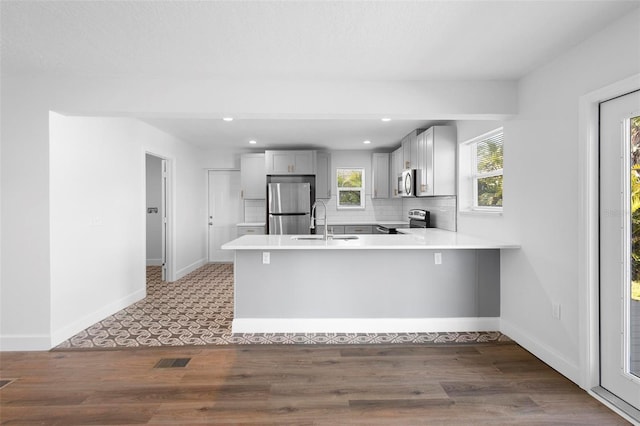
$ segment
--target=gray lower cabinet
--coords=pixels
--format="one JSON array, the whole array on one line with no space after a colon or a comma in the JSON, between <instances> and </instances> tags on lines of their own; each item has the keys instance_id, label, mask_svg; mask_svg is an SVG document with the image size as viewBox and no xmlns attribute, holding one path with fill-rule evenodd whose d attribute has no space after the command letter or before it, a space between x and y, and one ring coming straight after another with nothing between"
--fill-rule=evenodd
<instances>
[{"instance_id":1,"label":"gray lower cabinet","mask_svg":"<svg viewBox=\"0 0 640 426\"><path fill-rule=\"evenodd\" d=\"M328 227L328 233L331 234L336 235L345 234L345 226L341 225L335 225L329 224ZM323 234L324 232L324 225L319 225L316 230L316 234Z\"/></svg>"},{"instance_id":2,"label":"gray lower cabinet","mask_svg":"<svg viewBox=\"0 0 640 426\"><path fill-rule=\"evenodd\" d=\"M238 237L245 235L260 235L265 234L265 227L263 226L237 226L237 233Z\"/></svg>"},{"instance_id":3,"label":"gray lower cabinet","mask_svg":"<svg viewBox=\"0 0 640 426\"><path fill-rule=\"evenodd\" d=\"M345 234L373 234L373 226L371 225L345 225Z\"/></svg>"},{"instance_id":4,"label":"gray lower cabinet","mask_svg":"<svg viewBox=\"0 0 640 426\"><path fill-rule=\"evenodd\" d=\"M333 225L329 222L329 234L337 235L348 234L373 234L375 226L371 225ZM316 234L321 235L324 231L324 225L320 225L316 227Z\"/></svg>"}]
</instances>

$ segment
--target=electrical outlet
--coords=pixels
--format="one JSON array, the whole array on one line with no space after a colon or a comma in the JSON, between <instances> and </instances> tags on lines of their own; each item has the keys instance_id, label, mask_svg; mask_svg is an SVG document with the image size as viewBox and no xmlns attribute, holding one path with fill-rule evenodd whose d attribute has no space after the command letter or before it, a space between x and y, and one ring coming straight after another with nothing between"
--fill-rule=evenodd
<instances>
[{"instance_id":1,"label":"electrical outlet","mask_svg":"<svg viewBox=\"0 0 640 426\"><path fill-rule=\"evenodd\" d=\"M442 264L442 254L440 253L434 253L434 261L436 265L438 265Z\"/></svg>"},{"instance_id":2,"label":"electrical outlet","mask_svg":"<svg viewBox=\"0 0 640 426\"><path fill-rule=\"evenodd\" d=\"M95 216L90 219L90 226L95 227L102 226L103 224L103 220L101 216Z\"/></svg>"},{"instance_id":3,"label":"electrical outlet","mask_svg":"<svg viewBox=\"0 0 640 426\"><path fill-rule=\"evenodd\" d=\"M560 320L561 318L561 305L558 303L553 303L552 306L552 312L553 318Z\"/></svg>"},{"instance_id":4,"label":"electrical outlet","mask_svg":"<svg viewBox=\"0 0 640 426\"><path fill-rule=\"evenodd\" d=\"M265 264L270 264L270 252L263 252L262 255L262 263Z\"/></svg>"}]
</instances>

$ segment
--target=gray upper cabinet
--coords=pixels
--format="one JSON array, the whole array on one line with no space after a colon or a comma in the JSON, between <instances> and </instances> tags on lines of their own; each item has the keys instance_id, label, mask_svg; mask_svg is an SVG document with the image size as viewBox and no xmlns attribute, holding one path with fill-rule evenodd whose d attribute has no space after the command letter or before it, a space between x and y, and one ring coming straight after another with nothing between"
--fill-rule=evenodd
<instances>
[{"instance_id":1,"label":"gray upper cabinet","mask_svg":"<svg viewBox=\"0 0 640 426\"><path fill-rule=\"evenodd\" d=\"M265 156L266 174L271 175L316 175L316 151L308 150L302 150L300 151L266 151Z\"/></svg>"},{"instance_id":2,"label":"gray upper cabinet","mask_svg":"<svg viewBox=\"0 0 640 426\"><path fill-rule=\"evenodd\" d=\"M403 154L403 169L418 169L418 135L422 133L425 129L416 129L407 135L402 139L401 146Z\"/></svg>"},{"instance_id":3,"label":"gray upper cabinet","mask_svg":"<svg viewBox=\"0 0 640 426\"><path fill-rule=\"evenodd\" d=\"M316 199L331 199L331 155L326 152L316 152Z\"/></svg>"},{"instance_id":4,"label":"gray upper cabinet","mask_svg":"<svg viewBox=\"0 0 640 426\"><path fill-rule=\"evenodd\" d=\"M411 167L411 141L408 135L402 139L401 144L402 151L403 157L403 165L402 169L410 169Z\"/></svg>"},{"instance_id":5,"label":"gray upper cabinet","mask_svg":"<svg viewBox=\"0 0 640 426\"><path fill-rule=\"evenodd\" d=\"M245 199L265 199L266 193L265 154L261 153L251 153L241 155L241 197Z\"/></svg>"},{"instance_id":6,"label":"gray upper cabinet","mask_svg":"<svg viewBox=\"0 0 640 426\"><path fill-rule=\"evenodd\" d=\"M390 157L389 153L372 153L372 198L389 198L389 171Z\"/></svg>"},{"instance_id":7,"label":"gray upper cabinet","mask_svg":"<svg viewBox=\"0 0 640 426\"><path fill-rule=\"evenodd\" d=\"M403 150L402 146L391 153L390 166L390 196L393 198L400 198L401 194L398 190L398 182L399 176L403 170Z\"/></svg>"},{"instance_id":8,"label":"gray upper cabinet","mask_svg":"<svg viewBox=\"0 0 640 426\"><path fill-rule=\"evenodd\" d=\"M417 136L417 163L415 168L419 169L416 185L417 196L440 196L456 194L456 132L453 126L433 126Z\"/></svg>"}]
</instances>

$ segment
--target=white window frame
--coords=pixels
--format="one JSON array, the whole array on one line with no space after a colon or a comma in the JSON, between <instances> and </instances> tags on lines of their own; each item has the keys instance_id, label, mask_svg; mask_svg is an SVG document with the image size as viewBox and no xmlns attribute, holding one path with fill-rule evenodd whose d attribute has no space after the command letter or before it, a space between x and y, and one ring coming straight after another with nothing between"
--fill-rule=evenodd
<instances>
[{"instance_id":1,"label":"white window frame","mask_svg":"<svg viewBox=\"0 0 640 426\"><path fill-rule=\"evenodd\" d=\"M460 213L487 213L500 214L503 212L504 200L503 196L503 206L478 206L478 180L485 178L499 176L503 176L503 184L504 182L504 163L502 169L484 173L478 173L477 166L477 147L479 143L485 140L493 138L499 134L503 134L504 141L504 135L503 126L461 143L460 158L460 169L461 175L459 180L460 208Z\"/></svg>"},{"instance_id":2,"label":"white window frame","mask_svg":"<svg viewBox=\"0 0 640 426\"><path fill-rule=\"evenodd\" d=\"M337 167L335 176L336 178L336 208L340 210L348 210L365 209L365 189L366 185L365 178L365 167ZM357 170L361 172L362 180L362 187L340 187L338 183L338 175L340 170ZM340 194L341 190L344 191L360 191L360 205L356 206L348 205L350 206L340 205Z\"/></svg>"}]
</instances>

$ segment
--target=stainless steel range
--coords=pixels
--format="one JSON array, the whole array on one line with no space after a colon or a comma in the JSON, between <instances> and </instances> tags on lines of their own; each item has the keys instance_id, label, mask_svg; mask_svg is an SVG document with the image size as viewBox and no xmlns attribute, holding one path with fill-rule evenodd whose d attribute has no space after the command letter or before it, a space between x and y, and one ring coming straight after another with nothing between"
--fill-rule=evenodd
<instances>
[{"instance_id":1,"label":"stainless steel range","mask_svg":"<svg viewBox=\"0 0 640 426\"><path fill-rule=\"evenodd\" d=\"M409 222L409 228L430 228L430 212L426 210L418 209L411 209L408 214Z\"/></svg>"}]
</instances>

